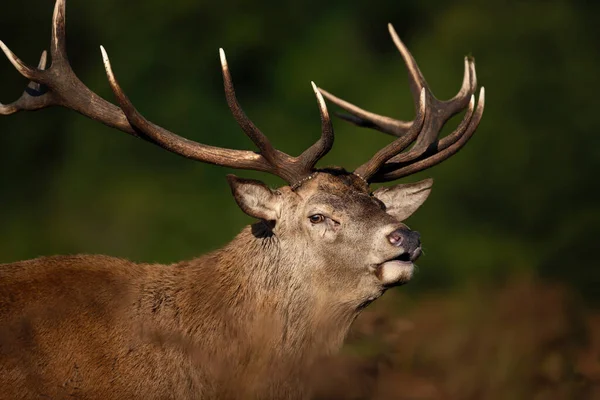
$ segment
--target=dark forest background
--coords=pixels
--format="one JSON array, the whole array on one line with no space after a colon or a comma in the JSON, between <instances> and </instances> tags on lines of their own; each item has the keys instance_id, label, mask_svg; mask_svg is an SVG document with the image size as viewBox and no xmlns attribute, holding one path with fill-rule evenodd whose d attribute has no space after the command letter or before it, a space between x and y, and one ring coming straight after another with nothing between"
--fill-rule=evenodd
<instances>
[{"instance_id":1,"label":"dark forest background","mask_svg":"<svg viewBox=\"0 0 600 400\"><path fill-rule=\"evenodd\" d=\"M297 155L319 136L319 115L309 81L374 112L409 120L414 114L403 63L386 31L391 21L415 57L437 97L450 99L460 87L464 55L475 56L479 83L486 87L486 110L480 127L471 142L451 160L404 181L433 177L436 183L428 202L407 223L421 232L425 248L417 276L410 285L394 290L359 319L337 372L360 387L343 394L323 388L326 398L582 398L600 395L600 267L597 254L600 218L600 122L598 106L600 59L600 3L589 1L344 1L264 2L177 0L69 1L67 13L68 52L75 71L86 84L106 99L113 100L102 66L99 45L105 45L123 88L146 117L190 139L222 147L253 148L230 115L224 98L217 49L225 49L241 103L248 114L281 150ZM195 163L60 108L0 118L0 263L60 253L104 253L137 261L176 262L222 246L251 221L236 207L224 177L228 173L263 179L273 185L282 184L276 178ZM26 2L4 2L0 15L0 38L22 59L34 65L49 44L53 0L34 0ZM357 128L336 118L336 146L320 165L358 166L392 139L378 132ZM0 101L6 104L18 97L27 83L6 60L0 62Z\"/></svg>"}]
</instances>

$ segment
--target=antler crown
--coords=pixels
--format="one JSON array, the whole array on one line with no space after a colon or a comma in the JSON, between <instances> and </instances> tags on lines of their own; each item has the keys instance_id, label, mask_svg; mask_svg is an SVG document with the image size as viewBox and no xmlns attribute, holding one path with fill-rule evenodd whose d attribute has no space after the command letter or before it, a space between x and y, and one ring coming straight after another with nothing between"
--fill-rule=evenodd
<instances>
[{"instance_id":1,"label":"antler crown","mask_svg":"<svg viewBox=\"0 0 600 400\"><path fill-rule=\"evenodd\" d=\"M100 47L109 83L118 102L118 107L103 99L93 92L77 77L69 63L66 51L66 34L65 30L66 0L56 0L53 18L50 53L51 65L47 67L48 55L45 50L36 69L26 65L0 40L0 47L17 70L31 81L22 96L16 101L7 105L0 104L0 115L8 115L21 111L33 111L52 106L61 106L71 109L111 127L141 138L174 153L198 161L234 168L267 172L280 177L294 187L315 173L315 164L331 150L334 140L334 132L323 96L349 113L341 117L357 125L375 129L397 137L397 139L379 151L368 161L353 172L368 183L394 180L433 166L453 155L472 137L482 117L484 106L484 88L480 90L479 101L475 109L476 79L474 61L466 57L463 84L458 94L452 100L440 101L434 97L415 61L390 24L389 31L408 68L410 84L416 111L416 118L410 123L371 113L341 99L311 83L318 103L321 120L321 137L299 156L294 157L274 148L268 139L245 114L238 102L224 51L219 50L227 104L240 127L258 148L258 152L220 148L189 140L151 122L141 115L123 91L116 78L106 51ZM441 139L438 137L443 126L451 117L466 108L465 116L454 132ZM413 144L412 149L404 151Z\"/></svg>"}]
</instances>

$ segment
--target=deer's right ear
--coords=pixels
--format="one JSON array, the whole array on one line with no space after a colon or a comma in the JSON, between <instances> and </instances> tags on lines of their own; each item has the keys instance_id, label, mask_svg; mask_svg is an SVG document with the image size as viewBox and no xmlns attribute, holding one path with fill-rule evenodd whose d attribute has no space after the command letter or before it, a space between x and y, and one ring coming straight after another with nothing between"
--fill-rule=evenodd
<instances>
[{"instance_id":1,"label":"deer's right ear","mask_svg":"<svg viewBox=\"0 0 600 400\"><path fill-rule=\"evenodd\" d=\"M274 221L278 219L280 213L281 197L276 194L267 186L263 183L257 180L245 179L240 178L233 175L227 175L227 180L230 186L235 199L240 208L247 214L252 217L269 221Z\"/></svg>"}]
</instances>

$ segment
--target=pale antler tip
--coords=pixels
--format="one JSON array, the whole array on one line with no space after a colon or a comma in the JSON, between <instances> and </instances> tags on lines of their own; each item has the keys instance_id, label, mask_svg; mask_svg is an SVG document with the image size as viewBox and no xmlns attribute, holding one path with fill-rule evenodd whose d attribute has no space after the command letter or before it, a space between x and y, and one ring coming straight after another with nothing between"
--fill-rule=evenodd
<instances>
[{"instance_id":1,"label":"pale antler tip","mask_svg":"<svg viewBox=\"0 0 600 400\"><path fill-rule=\"evenodd\" d=\"M220 60L223 68L227 68L228 66L228 65L225 53L223 49L224 48L219 48Z\"/></svg>"},{"instance_id":2,"label":"pale antler tip","mask_svg":"<svg viewBox=\"0 0 600 400\"><path fill-rule=\"evenodd\" d=\"M118 87L111 65L109 57L104 47L101 45L100 47L105 68L106 73L111 87L113 87L113 92L115 87Z\"/></svg>"},{"instance_id":3,"label":"pale antler tip","mask_svg":"<svg viewBox=\"0 0 600 400\"><path fill-rule=\"evenodd\" d=\"M411 70L411 74L416 74L418 68L413 59L411 62L412 56L406 46L399 36L391 23L388 26L389 33L394 43L404 59L407 64L407 67Z\"/></svg>"},{"instance_id":4,"label":"pale antler tip","mask_svg":"<svg viewBox=\"0 0 600 400\"><path fill-rule=\"evenodd\" d=\"M403 47L403 43L399 37L392 23L388 23L388 30L390 35L394 41L395 42L399 42Z\"/></svg>"},{"instance_id":5,"label":"pale antler tip","mask_svg":"<svg viewBox=\"0 0 600 400\"><path fill-rule=\"evenodd\" d=\"M110 63L108 55L103 45L100 45L100 49L102 54L103 60L105 64L108 63Z\"/></svg>"}]
</instances>

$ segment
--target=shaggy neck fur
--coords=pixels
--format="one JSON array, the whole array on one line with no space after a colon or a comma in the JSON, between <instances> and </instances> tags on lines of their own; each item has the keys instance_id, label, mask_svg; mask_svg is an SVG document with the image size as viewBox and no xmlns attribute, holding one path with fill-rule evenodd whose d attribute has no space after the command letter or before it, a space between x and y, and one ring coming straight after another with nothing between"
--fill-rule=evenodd
<instances>
[{"instance_id":1,"label":"shaggy neck fur","mask_svg":"<svg viewBox=\"0 0 600 400\"><path fill-rule=\"evenodd\" d=\"M202 366L204 382L213 382L216 389L235 387L236 393L214 393L222 398L242 394L266 393L270 396L290 396L306 385L301 381L309 378L307 374L315 362L340 348L352 322L358 314L361 302L341 300L337 293L344 289L331 286L319 262L307 262L312 258L305 254L299 254L300 248L309 248L301 243L283 242L261 223L246 228L227 246L203 257L174 265L170 273L163 274L156 286L148 289L143 308L151 315L154 325L165 331L151 333L161 343L167 342L185 347L186 353L198 356L190 361L191 367ZM205 371L207 365L211 365L211 371Z\"/></svg>"}]
</instances>

